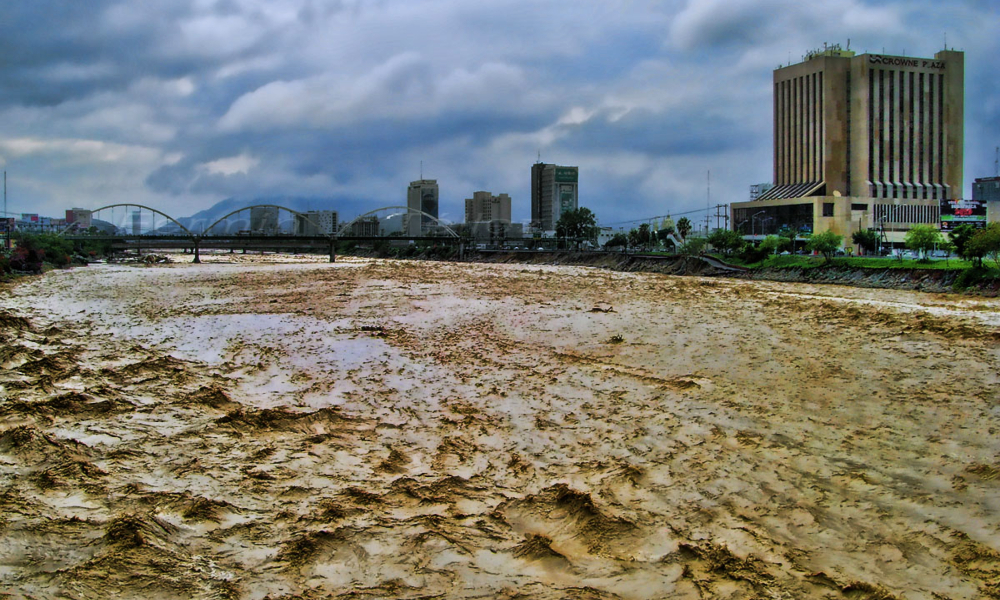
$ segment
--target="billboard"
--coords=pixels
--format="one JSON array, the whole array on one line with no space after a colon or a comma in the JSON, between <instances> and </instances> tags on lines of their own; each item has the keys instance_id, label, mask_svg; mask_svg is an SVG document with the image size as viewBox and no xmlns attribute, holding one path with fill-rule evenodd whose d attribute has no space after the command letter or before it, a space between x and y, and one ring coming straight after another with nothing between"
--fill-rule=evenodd
<instances>
[{"instance_id":1,"label":"billboard","mask_svg":"<svg viewBox=\"0 0 1000 600\"><path fill-rule=\"evenodd\" d=\"M21 220L27 222L37 223L39 220L39 215L37 214L21 213Z\"/></svg>"},{"instance_id":2,"label":"billboard","mask_svg":"<svg viewBox=\"0 0 1000 600\"><path fill-rule=\"evenodd\" d=\"M560 200L560 208L561 212L565 212L576 209L574 198L574 186L568 185L561 185L559 190Z\"/></svg>"},{"instance_id":3,"label":"billboard","mask_svg":"<svg viewBox=\"0 0 1000 600\"><path fill-rule=\"evenodd\" d=\"M574 167L555 167L555 181L558 183L577 183L578 179L578 168Z\"/></svg>"},{"instance_id":4,"label":"billboard","mask_svg":"<svg viewBox=\"0 0 1000 600\"><path fill-rule=\"evenodd\" d=\"M940 205L941 230L946 231L952 230L959 225L968 224L981 229L986 226L987 212L986 201L954 199L952 200L941 200Z\"/></svg>"}]
</instances>

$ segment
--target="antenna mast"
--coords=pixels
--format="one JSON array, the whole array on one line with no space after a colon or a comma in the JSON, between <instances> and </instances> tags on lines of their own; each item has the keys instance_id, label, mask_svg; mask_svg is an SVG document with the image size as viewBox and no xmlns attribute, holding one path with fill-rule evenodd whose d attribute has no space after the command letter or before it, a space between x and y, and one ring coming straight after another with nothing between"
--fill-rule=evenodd
<instances>
[{"instance_id":1,"label":"antenna mast","mask_svg":"<svg viewBox=\"0 0 1000 600\"><path fill-rule=\"evenodd\" d=\"M996 148L995 171L995 176L1000 178L1000 145ZM5 188L6 190L6 185ZM6 194L5 197L6 199ZM5 209L6 211L6 206Z\"/></svg>"},{"instance_id":2,"label":"antenna mast","mask_svg":"<svg viewBox=\"0 0 1000 600\"><path fill-rule=\"evenodd\" d=\"M423 162L421 159L420 164L420 180L423 180Z\"/></svg>"}]
</instances>

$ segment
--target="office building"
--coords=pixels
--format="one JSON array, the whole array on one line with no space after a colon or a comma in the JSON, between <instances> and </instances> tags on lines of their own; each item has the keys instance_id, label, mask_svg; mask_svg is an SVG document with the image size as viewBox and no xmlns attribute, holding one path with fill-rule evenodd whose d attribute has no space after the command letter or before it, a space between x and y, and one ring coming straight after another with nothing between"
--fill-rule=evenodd
<instances>
[{"instance_id":1,"label":"office building","mask_svg":"<svg viewBox=\"0 0 1000 600\"><path fill-rule=\"evenodd\" d=\"M351 235L357 237L380 237L379 220L377 216L370 216L355 220L351 225Z\"/></svg>"},{"instance_id":2,"label":"office building","mask_svg":"<svg viewBox=\"0 0 1000 600\"><path fill-rule=\"evenodd\" d=\"M889 243L901 243L909 227L915 224L940 224L941 203L961 196L963 183L964 103L964 53L950 50L940 51L932 59L856 53L835 46L808 53L803 62L774 70L773 134L774 138L774 185L752 201L731 204L734 228L757 238L790 226L804 234L829 230L844 236L848 247L853 230L884 227Z\"/></svg>"},{"instance_id":3,"label":"office building","mask_svg":"<svg viewBox=\"0 0 1000 600\"><path fill-rule=\"evenodd\" d=\"M553 164L535 163L531 170L531 223L533 228L543 231L553 231L562 213L578 209L578 167L562 166Z\"/></svg>"},{"instance_id":4,"label":"office building","mask_svg":"<svg viewBox=\"0 0 1000 600\"><path fill-rule=\"evenodd\" d=\"M979 178L974 180L972 188L972 197L975 202L986 204L987 214L987 223L1000 222L1000 176L993 176L995 177Z\"/></svg>"},{"instance_id":5,"label":"office building","mask_svg":"<svg viewBox=\"0 0 1000 600\"><path fill-rule=\"evenodd\" d=\"M322 210L317 211L313 210L295 216L296 229L296 233L300 235L327 235L336 233L338 225L338 211Z\"/></svg>"},{"instance_id":6,"label":"office building","mask_svg":"<svg viewBox=\"0 0 1000 600\"><path fill-rule=\"evenodd\" d=\"M465 222L468 226L471 234L476 240L497 243L507 239L523 237L523 225L511 223L511 200L508 194L493 195L487 191L478 191L473 193L473 198L465 200Z\"/></svg>"},{"instance_id":7,"label":"office building","mask_svg":"<svg viewBox=\"0 0 1000 600\"><path fill-rule=\"evenodd\" d=\"M80 208L73 208L65 212L65 219L67 224L75 224L74 230L80 231L84 231L90 228L93 224L92 211Z\"/></svg>"},{"instance_id":8,"label":"office building","mask_svg":"<svg viewBox=\"0 0 1000 600\"><path fill-rule=\"evenodd\" d=\"M437 225L439 192L437 181L421 179L410 183L407 193L407 206L408 210L406 230L409 236L417 237L429 234L433 228ZM419 214L412 211L420 211L426 214Z\"/></svg>"},{"instance_id":9,"label":"office building","mask_svg":"<svg viewBox=\"0 0 1000 600\"><path fill-rule=\"evenodd\" d=\"M465 200L465 220L467 224L497 220L511 222L511 199L506 193L494 197L489 191L478 191L473 193L473 198Z\"/></svg>"}]
</instances>

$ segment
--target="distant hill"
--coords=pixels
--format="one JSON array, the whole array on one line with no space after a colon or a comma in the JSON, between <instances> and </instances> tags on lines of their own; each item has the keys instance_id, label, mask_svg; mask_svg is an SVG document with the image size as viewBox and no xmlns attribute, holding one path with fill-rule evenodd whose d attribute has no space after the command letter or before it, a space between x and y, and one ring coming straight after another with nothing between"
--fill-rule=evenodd
<instances>
[{"instance_id":1,"label":"distant hill","mask_svg":"<svg viewBox=\"0 0 1000 600\"><path fill-rule=\"evenodd\" d=\"M359 214L379 207L380 205L371 201L343 198L328 198L285 196L273 196L275 197L229 198L221 201L188 217L179 217L178 221L193 232L200 233L219 219L236 210L262 204L276 205L300 212L312 210L336 210L340 219L352 219ZM215 227L220 231L236 231L249 228L249 211L244 211L231 216ZM280 210L278 219L282 223L291 220L291 214ZM159 229L165 232L178 229L172 223Z\"/></svg>"}]
</instances>

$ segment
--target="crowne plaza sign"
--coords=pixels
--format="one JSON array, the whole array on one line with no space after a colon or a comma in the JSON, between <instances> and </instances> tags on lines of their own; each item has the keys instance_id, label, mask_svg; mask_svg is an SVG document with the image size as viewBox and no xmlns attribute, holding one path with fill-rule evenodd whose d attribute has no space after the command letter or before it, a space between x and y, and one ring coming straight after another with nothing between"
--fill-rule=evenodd
<instances>
[{"instance_id":1,"label":"crowne plaza sign","mask_svg":"<svg viewBox=\"0 0 1000 600\"><path fill-rule=\"evenodd\" d=\"M933 69L941 70L945 69L945 61L901 57L877 55L869 55L869 64L879 64L888 66L907 67Z\"/></svg>"}]
</instances>

